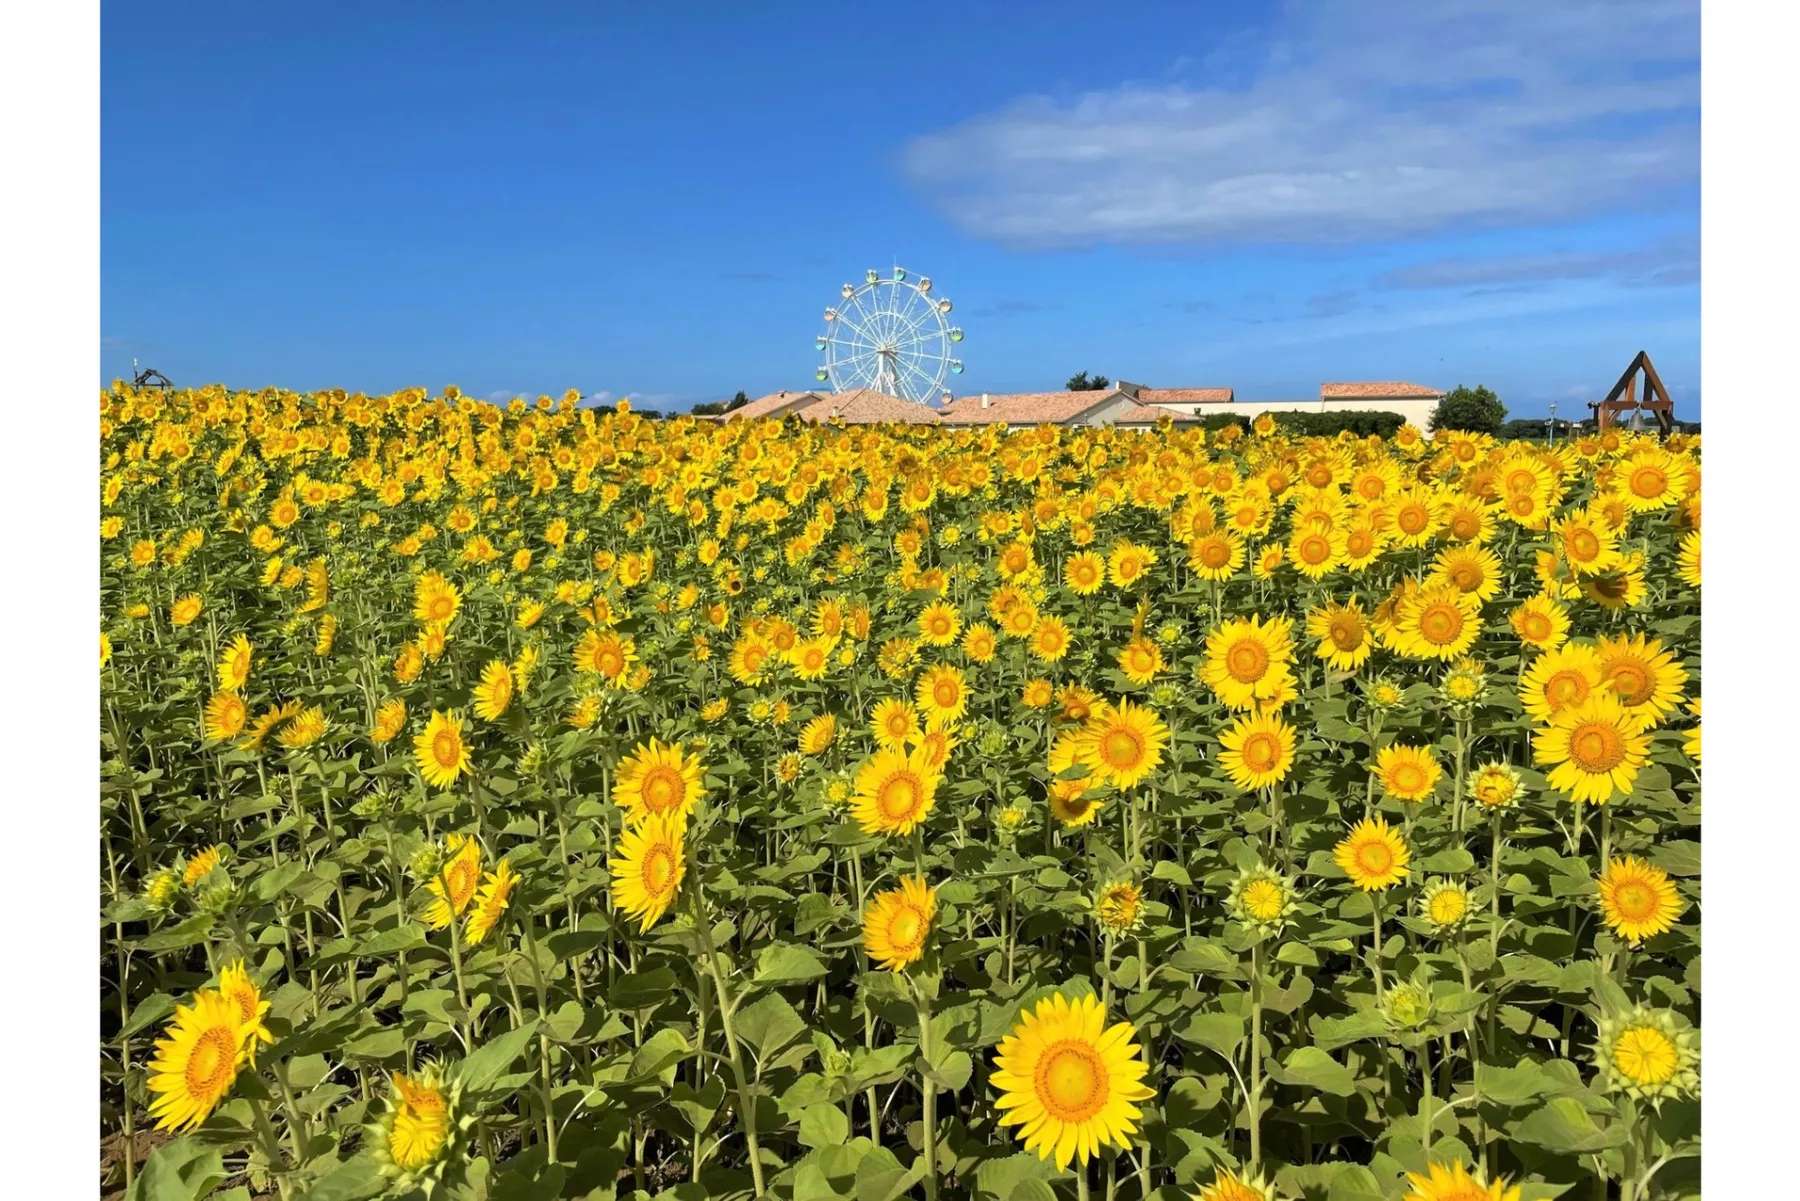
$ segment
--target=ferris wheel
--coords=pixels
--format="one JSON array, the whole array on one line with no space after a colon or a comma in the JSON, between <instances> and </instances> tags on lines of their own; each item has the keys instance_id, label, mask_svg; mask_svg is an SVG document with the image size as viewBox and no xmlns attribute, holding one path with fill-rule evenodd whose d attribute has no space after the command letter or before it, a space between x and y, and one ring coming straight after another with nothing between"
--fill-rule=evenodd
<instances>
[{"instance_id":1,"label":"ferris wheel","mask_svg":"<svg viewBox=\"0 0 1800 1201\"><path fill-rule=\"evenodd\" d=\"M829 381L836 391L867 388L922 404L937 397L948 374L962 374L964 364L950 352L964 337L963 330L946 320L954 307L949 299L934 294L930 277L911 278L904 268L896 266L888 277L875 270L867 270L863 284L842 284L840 302L824 311L825 329L814 341L823 358L815 374L818 381Z\"/></svg>"}]
</instances>

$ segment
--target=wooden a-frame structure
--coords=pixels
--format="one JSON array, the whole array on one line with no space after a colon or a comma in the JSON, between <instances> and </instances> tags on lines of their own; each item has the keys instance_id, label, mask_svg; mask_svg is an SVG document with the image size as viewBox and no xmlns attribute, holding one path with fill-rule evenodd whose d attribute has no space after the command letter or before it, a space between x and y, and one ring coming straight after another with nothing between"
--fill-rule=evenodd
<instances>
[{"instance_id":1,"label":"wooden a-frame structure","mask_svg":"<svg viewBox=\"0 0 1800 1201\"><path fill-rule=\"evenodd\" d=\"M1641 427L1641 414L1649 410L1656 420L1660 434L1666 438L1673 429L1673 404L1646 352L1640 350L1604 399L1599 402L1589 402L1598 430L1603 431L1617 423L1619 414L1631 413L1634 427ZM1643 391L1641 399L1638 393L1638 377L1641 371L1643 379Z\"/></svg>"}]
</instances>

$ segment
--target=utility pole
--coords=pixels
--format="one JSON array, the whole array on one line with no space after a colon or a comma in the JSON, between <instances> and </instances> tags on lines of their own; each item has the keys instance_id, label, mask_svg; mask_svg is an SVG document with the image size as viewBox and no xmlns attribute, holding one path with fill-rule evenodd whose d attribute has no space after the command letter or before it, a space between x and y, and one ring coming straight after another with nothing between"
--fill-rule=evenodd
<instances>
[{"instance_id":1,"label":"utility pole","mask_svg":"<svg viewBox=\"0 0 1800 1201\"><path fill-rule=\"evenodd\" d=\"M1549 415L1548 428L1549 448L1554 451L1556 427L1555 417L1556 409L1556 403L1553 399L1549 405Z\"/></svg>"}]
</instances>

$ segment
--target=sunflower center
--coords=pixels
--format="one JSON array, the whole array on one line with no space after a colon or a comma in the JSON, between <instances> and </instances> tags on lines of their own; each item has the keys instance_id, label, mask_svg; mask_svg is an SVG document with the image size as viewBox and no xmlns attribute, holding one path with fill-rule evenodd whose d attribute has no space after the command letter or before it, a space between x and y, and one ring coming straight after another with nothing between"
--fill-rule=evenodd
<instances>
[{"instance_id":1,"label":"sunflower center","mask_svg":"<svg viewBox=\"0 0 1800 1201\"><path fill-rule=\"evenodd\" d=\"M1525 636L1528 640L1541 641L1549 638L1552 632L1551 623L1546 615L1536 612L1528 612L1522 617L1521 624Z\"/></svg>"},{"instance_id":2,"label":"sunflower center","mask_svg":"<svg viewBox=\"0 0 1800 1201\"><path fill-rule=\"evenodd\" d=\"M1633 880L1619 885L1615 890L1613 896L1614 905L1623 917L1632 922L1640 922L1653 916L1658 906L1658 899L1655 890L1642 881Z\"/></svg>"},{"instance_id":3,"label":"sunflower center","mask_svg":"<svg viewBox=\"0 0 1800 1201\"><path fill-rule=\"evenodd\" d=\"M910 772L903 772L895 775L882 784L876 798L877 806L883 816L890 821L900 821L912 817L918 810L923 793L922 785L918 778Z\"/></svg>"},{"instance_id":4,"label":"sunflower center","mask_svg":"<svg viewBox=\"0 0 1800 1201\"><path fill-rule=\"evenodd\" d=\"M1302 540L1298 549L1300 558L1308 564L1316 565L1327 561L1330 556L1330 544L1327 538L1319 534L1311 534Z\"/></svg>"},{"instance_id":5,"label":"sunflower center","mask_svg":"<svg viewBox=\"0 0 1800 1201\"><path fill-rule=\"evenodd\" d=\"M1545 696L1557 709L1581 703L1587 699L1590 689L1587 679L1579 672L1570 671L1560 673L1550 678L1545 684Z\"/></svg>"},{"instance_id":6,"label":"sunflower center","mask_svg":"<svg viewBox=\"0 0 1800 1201\"><path fill-rule=\"evenodd\" d=\"M1279 761L1280 746L1279 741L1273 734L1258 732L1245 739L1242 750L1242 758L1245 765L1252 770L1261 773L1267 772L1273 769Z\"/></svg>"},{"instance_id":7,"label":"sunflower center","mask_svg":"<svg viewBox=\"0 0 1800 1201\"><path fill-rule=\"evenodd\" d=\"M1417 764L1406 762L1396 766L1393 772L1392 779L1396 791L1407 792L1421 791L1425 782L1425 773Z\"/></svg>"},{"instance_id":8,"label":"sunflower center","mask_svg":"<svg viewBox=\"0 0 1800 1201\"><path fill-rule=\"evenodd\" d=\"M1110 767L1121 770L1134 768L1141 762L1145 751L1143 739L1134 730L1117 728L1107 732L1100 742L1101 755Z\"/></svg>"},{"instance_id":9,"label":"sunflower center","mask_svg":"<svg viewBox=\"0 0 1800 1201\"><path fill-rule=\"evenodd\" d=\"M1261 679L1269 666L1270 658L1267 649L1255 640L1247 639L1237 642L1227 653L1225 661L1230 675L1240 683L1253 683Z\"/></svg>"},{"instance_id":10,"label":"sunflower center","mask_svg":"<svg viewBox=\"0 0 1800 1201\"><path fill-rule=\"evenodd\" d=\"M229 1085L238 1049L231 1031L223 1027L212 1027L202 1032L190 1052L185 1068L184 1077L188 1092L194 1097L203 1098L219 1095Z\"/></svg>"},{"instance_id":11,"label":"sunflower center","mask_svg":"<svg viewBox=\"0 0 1800 1201\"><path fill-rule=\"evenodd\" d=\"M1570 756L1582 770L1594 774L1609 772L1624 760L1626 751L1625 738L1617 727L1607 722L1591 721L1578 726L1569 737Z\"/></svg>"},{"instance_id":12,"label":"sunflower center","mask_svg":"<svg viewBox=\"0 0 1800 1201\"><path fill-rule=\"evenodd\" d=\"M453 729L445 728L437 732L432 741L432 754L438 764L447 769L455 768L460 763L462 746L458 735Z\"/></svg>"},{"instance_id":13,"label":"sunflower center","mask_svg":"<svg viewBox=\"0 0 1800 1201\"><path fill-rule=\"evenodd\" d=\"M1244 907L1257 921L1272 921L1280 915L1285 899L1282 888L1271 880L1256 880L1246 888L1243 899Z\"/></svg>"},{"instance_id":14,"label":"sunflower center","mask_svg":"<svg viewBox=\"0 0 1800 1201\"><path fill-rule=\"evenodd\" d=\"M1371 876L1382 875L1388 872L1393 866L1394 856L1390 847L1383 841L1376 840L1363 843L1356 851L1356 861L1363 871Z\"/></svg>"},{"instance_id":15,"label":"sunflower center","mask_svg":"<svg viewBox=\"0 0 1800 1201\"><path fill-rule=\"evenodd\" d=\"M476 891L476 870L473 864L466 860L459 858L451 863L446 872L450 898L459 910Z\"/></svg>"},{"instance_id":16,"label":"sunflower center","mask_svg":"<svg viewBox=\"0 0 1800 1201\"><path fill-rule=\"evenodd\" d=\"M954 680L941 678L933 686L932 694L934 702L941 708L947 709L953 707L960 698L960 689Z\"/></svg>"},{"instance_id":17,"label":"sunflower center","mask_svg":"<svg viewBox=\"0 0 1800 1201\"><path fill-rule=\"evenodd\" d=\"M1599 540L1593 531L1586 529L1577 529L1569 534L1565 540L1565 546L1576 560L1585 562L1590 561L1598 555L1600 548Z\"/></svg>"},{"instance_id":18,"label":"sunflower center","mask_svg":"<svg viewBox=\"0 0 1800 1201\"><path fill-rule=\"evenodd\" d=\"M896 911L890 920L887 933L890 944L897 950L911 951L921 945L925 928L924 915L915 907L905 906Z\"/></svg>"},{"instance_id":19,"label":"sunflower center","mask_svg":"<svg viewBox=\"0 0 1800 1201\"><path fill-rule=\"evenodd\" d=\"M620 657L616 651L608 647L603 648L596 652L595 659L596 666L601 674L609 676L615 676L624 668ZM752 656L746 656L747 663L751 663L752 667L760 665L762 655L756 655L752 663Z\"/></svg>"},{"instance_id":20,"label":"sunflower center","mask_svg":"<svg viewBox=\"0 0 1800 1201\"><path fill-rule=\"evenodd\" d=\"M1667 489L1667 477L1662 470L1653 466L1645 466L1639 468L1630 475L1630 486L1635 495L1647 499L1660 497Z\"/></svg>"},{"instance_id":21,"label":"sunflower center","mask_svg":"<svg viewBox=\"0 0 1800 1201\"><path fill-rule=\"evenodd\" d=\"M1614 1065L1621 1073L1639 1085L1664 1084L1674 1076L1679 1058L1674 1043L1661 1031L1647 1027L1639 1027L1622 1032L1615 1045L1612 1056Z\"/></svg>"},{"instance_id":22,"label":"sunflower center","mask_svg":"<svg viewBox=\"0 0 1800 1201\"><path fill-rule=\"evenodd\" d=\"M666 845L658 844L649 848L643 856L640 874L645 891L652 897L661 897L670 891L675 875L675 862L672 850Z\"/></svg>"},{"instance_id":23,"label":"sunflower center","mask_svg":"<svg viewBox=\"0 0 1800 1201\"><path fill-rule=\"evenodd\" d=\"M433 621L447 620L451 614L451 600L446 596L440 595L432 598L428 607L429 619Z\"/></svg>"},{"instance_id":24,"label":"sunflower center","mask_svg":"<svg viewBox=\"0 0 1800 1201\"><path fill-rule=\"evenodd\" d=\"M1429 642L1440 645L1451 643L1461 633L1463 626L1463 617L1460 610L1449 604L1435 604L1427 608L1421 613L1418 624L1421 635Z\"/></svg>"},{"instance_id":25,"label":"sunflower center","mask_svg":"<svg viewBox=\"0 0 1800 1201\"><path fill-rule=\"evenodd\" d=\"M1451 531L1454 537L1460 540L1472 539L1479 528L1478 520L1473 514L1465 513L1459 513L1451 520ZM1408 532L1418 532L1416 529ZM1423 528L1422 522L1419 528Z\"/></svg>"},{"instance_id":26,"label":"sunflower center","mask_svg":"<svg viewBox=\"0 0 1800 1201\"><path fill-rule=\"evenodd\" d=\"M1433 898L1430 909L1432 920L1441 926L1460 920L1466 909L1466 900L1462 893L1454 889L1446 889Z\"/></svg>"},{"instance_id":27,"label":"sunflower center","mask_svg":"<svg viewBox=\"0 0 1800 1201\"><path fill-rule=\"evenodd\" d=\"M640 793L647 808L653 813L662 813L679 805L685 792L684 782L680 774L669 766L657 766L646 774L640 787Z\"/></svg>"},{"instance_id":28,"label":"sunflower center","mask_svg":"<svg viewBox=\"0 0 1800 1201\"><path fill-rule=\"evenodd\" d=\"M1450 573L1450 577L1460 591L1469 592L1476 590L1483 582L1484 574L1478 565L1470 563L1457 564Z\"/></svg>"},{"instance_id":29,"label":"sunflower center","mask_svg":"<svg viewBox=\"0 0 1800 1201\"><path fill-rule=\"evenodd\" d=\"M1095 1047L1083 1039L1069 1038L1057 1042L1048 1047L1038 1062L1034 1076L1036 1097L1053 1118L1063 1122L1084 1122L1098 1114L1105 1105L1109 1091L1109 1078L1105 1062Z\"/></svg>"},{"instance_id":30,"label":"sunflower center","mask_svg":"<svg viewBox=\"0 0 1800 1201\"><path fill-rule=\"evenodd\" d=\"M1351 651L1360 647L1363 641L1363 628L1360 619L1351 614L1341 614L1332 619L1329 629L1330 636L1335 646L1341 651Z\"/></svg>"},{"instance_id":31,"label":"sunflower center","mask_svg":"<svg viewBox=\"0 0 1800 1201\"><path fill-rule=\"evenodd\" d=\"M1396 516L1397 526L1408 535L1415 535L1423 531L1428 525L1429 515L1423 507L1410 505L1402 508Z\"/></svg>"},{"instance_id":32,"label":"sunflower center","mask_svg":"<svg viewBox=\"0 0 1800 1201\"><path fill-rule=\"evenodd\" d=\"M1205 566L1212 569L1222 568L1229 561L1229 547L1221 542L1209 542L1202 547L1200 558Z\"/></svg>"},{"instance_id":33,"label":"sunflower center","mask_svg":"<svg viewBox=\"0 0 1800 1201\"><path fill-rule=\"evenodd\" d=\"M1635 663L1621 663L1613 666L1608 672L1608 680L1622 703L1628 706L1640 704L1648 700L1651 693L1649 675L1643 666Z\"/></svg>"}]
</instances>

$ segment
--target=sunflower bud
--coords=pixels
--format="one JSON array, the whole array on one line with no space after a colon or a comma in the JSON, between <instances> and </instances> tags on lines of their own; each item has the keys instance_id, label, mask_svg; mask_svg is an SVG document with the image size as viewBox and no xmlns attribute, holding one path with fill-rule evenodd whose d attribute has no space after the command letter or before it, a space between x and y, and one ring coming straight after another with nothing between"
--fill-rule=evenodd
<instances>
[{"instance_id":1,"label":"sunflower bud","mask_svg":"<svg viewBox=\"0 0 1800 1201\"><path fill-rule=\"evenodd\" d=\"M1428 986L1425 982L1416 980L1397 983L1388 990L1381 1002L1382 1015L1396 1031L1416 1031L1427 1025L1435 1014L1435 1003Z\"/></svg>"},{"instance_id":2,"label":"sunflower bud","mask_svg":"<svg viewBox=\"0 0 1800 1201\"><path fill-rule=\"evenodd\" d=\"M424 843L413 852L408 862L407 869L409 875L418 880L429 880L437 877L441 868L443 857L442 848L436 841Z\"/></svg>"},{"instance_id":3,"label":"sunflower bud","mask_svg":"<svg viewBox=\"0 0 1800 1201\"><path fill-rule=\"evenodd\" d=\"M1670 1010L1655 1009L1639 1004L1622 1014L1605 1017L1599 1023L1599 1039L1594 1052L1603 1088L1658 1105L1664 1100L1699 1096L1699 1032Z\"/></svg>"}]
</instances>

